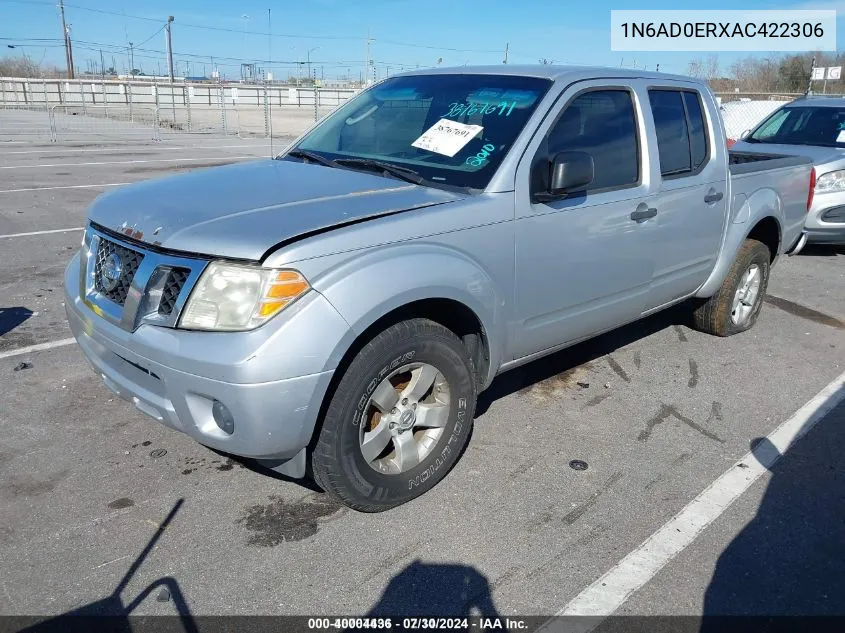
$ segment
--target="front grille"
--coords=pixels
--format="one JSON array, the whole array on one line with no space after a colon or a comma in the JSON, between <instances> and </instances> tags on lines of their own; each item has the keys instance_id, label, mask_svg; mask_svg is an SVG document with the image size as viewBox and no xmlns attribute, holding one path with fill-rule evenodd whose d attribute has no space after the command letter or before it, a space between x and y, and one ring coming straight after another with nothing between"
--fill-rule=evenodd
<instances>
[{"instance_id":1,"label":"front grille","mask_svg":"<svg viewBox=\"0 0 845 633\"><path fill-rule=\"evenodd\" d=\"M158 313L166 316L172 314L179 295L191 272L187 269L181 268L173 268L168 273L163 287L158 309Z\"/></svg>"},{"instance_id":2,"label":"front grille","mask_svg":"<svg viewBox=\"0 0 845 633\"><path fill-rule=\"evenodd\" d=\"M124 305L132 281L144 257L143 254L105 239L101 238L99 242L95 264L94 275L95 288L102 296L119 305ZM118 273L116 280L108 274Z\"/></svg>"}]
</instances>

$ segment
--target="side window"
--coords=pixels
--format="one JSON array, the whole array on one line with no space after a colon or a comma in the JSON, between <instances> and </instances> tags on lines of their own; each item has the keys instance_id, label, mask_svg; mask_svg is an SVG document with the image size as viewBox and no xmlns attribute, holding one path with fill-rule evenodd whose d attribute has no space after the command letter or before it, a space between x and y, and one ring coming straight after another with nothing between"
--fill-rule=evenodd
<instances>
[{"instance_id":1,"label":"side window","mask_svg":"<svg viewBox=\"0 0 845 633\"><path fill-rule=\"evenodd\" d=\"M632 186L639 182L639 148L634 108L630 92L622 89L610 89L584 92L567 105L547 136L549 157L563 151L581 151L590 154L594 159L595 175L593 182L587 187L586 191Z\"/></svg>"},{"instance_id":2,"label":"side window","mask_svg":"<svg viewBox=\"0 0 845 633\"><path fill-rule=\"evenodd\" d=\"M708 141L703 111L698 93L690 91L656 89L649 91L650 105L655 125L662 176L678 176L695 173L706 162L708 155Z\"/></svg>"},{"instance_id":3,"label":"side window","mask_svg":"<svg viewBox=\"0 0 845 633\"><path fill-rule=\"evenodd\" d=\"M695 171L704 164L708 156L707 133L701 102L697 93L693 92L682 92L683 96L689 124L692 166L692 170Z\"/></svg>"}]
</instances>

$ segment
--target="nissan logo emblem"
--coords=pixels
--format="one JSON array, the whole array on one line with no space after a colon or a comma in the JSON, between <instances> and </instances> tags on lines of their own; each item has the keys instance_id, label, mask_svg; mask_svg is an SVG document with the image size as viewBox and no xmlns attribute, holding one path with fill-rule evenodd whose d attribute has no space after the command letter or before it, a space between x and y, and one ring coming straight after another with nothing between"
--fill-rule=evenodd
<instances>
[{"instance_id":1,"label":"nissan logo emblem","mask_svg":"<svg viewBox=\"0 0 845 633\"><path fill-rule=\"evenodd\" d=\"M101 283L104 290L111 293L118 285L123 269L123 263L120 255L116 252L112 252L105 260L101 267Z\"/></svg>"}]
</instances>

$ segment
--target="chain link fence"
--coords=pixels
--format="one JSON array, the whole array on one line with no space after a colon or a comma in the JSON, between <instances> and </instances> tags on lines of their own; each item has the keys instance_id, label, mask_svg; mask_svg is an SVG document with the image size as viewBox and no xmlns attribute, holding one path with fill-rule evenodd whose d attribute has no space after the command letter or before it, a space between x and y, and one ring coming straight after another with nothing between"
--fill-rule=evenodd
<instances>
[{"instance_id":1,"label":"chain link fence","mask_svg":"<svg viewBox=\"0 0 845 633\"><path fill-rule=\"evenodd\" d=\"M358 91L354 89L281 86L273 84L171 83L132 81L42 80L0 78L0 140L21 142L30 138L47 138L55 143L81 138L104 140L121 138L161 140L179 135L234 136L246 138L289 137L297 136L330 111L343 103Z\"/></svg>"},{"instance_id":2,"label":"chain link fence","mask_svg":"<svg viewBox=\"0 0 845 633\"><path fill-rule=\"evenodd\" d=\"M736 141L746 132L753 128L780 107L803 95L799 93L735 93L716 93L725 127L728 142Z\"/></svg>"}]
</instances>

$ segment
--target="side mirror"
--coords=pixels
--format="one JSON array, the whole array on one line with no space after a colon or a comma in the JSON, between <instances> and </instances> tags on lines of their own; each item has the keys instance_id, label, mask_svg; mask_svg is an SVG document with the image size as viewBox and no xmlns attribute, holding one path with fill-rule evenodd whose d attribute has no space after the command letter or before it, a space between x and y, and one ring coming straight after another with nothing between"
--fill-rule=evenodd
<instances>
[{"instance_id":1,"label":"side mirror","mask_svg":"<svg viewBox=\"0 0 845 633\"><path fill-rule=\"evenodd\" d=\"M571 151L557 153L552 160L550 166L549 189L548 193L554 196L559 197L582 189L594 180L594 162L592 156L584 152Z\"/></svg>"},{"instance_id":2,"label":"side mirror","mask_svg":"<svg viewBox=\"0 0 845 633\"><path fill-rule=\"evenodd\" d=\"M532 182L531 186L533 202L547 202L563 198L569 193L577 192L593 181L594 177L594 162L592 156L584 152L576 151L565 151L557 154L550 160L541 158L535 164L532 170Z\"/></svg>"}]
</instances>

